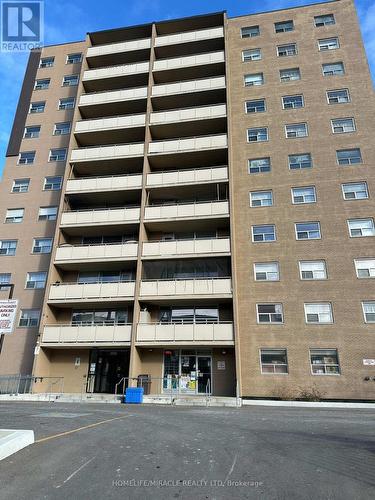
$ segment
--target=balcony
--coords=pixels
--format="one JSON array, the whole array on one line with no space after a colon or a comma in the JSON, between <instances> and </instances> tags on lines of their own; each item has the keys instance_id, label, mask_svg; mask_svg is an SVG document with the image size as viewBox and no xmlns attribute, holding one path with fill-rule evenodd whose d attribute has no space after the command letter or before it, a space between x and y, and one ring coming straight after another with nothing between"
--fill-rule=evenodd
<instances>
[{"instance_id":1,"label":"balcony","mask_svg":"<svg viewBox=\"0 0 375 500\"><path fill-rule=\"evenodd\" d=\"M155 47L160 47L168 45L183 44L191 42L202 41L208 40L216 38L224 38L224 30L222 26L220 27L184 32L163 36L156 37L155 42Z\"/></svg>"},{"instance_id":2,"label":"balcony","mask_svg":"<svg viewBox=\"0 0 375 500\"><path fill-rule=\"evenodd\" d=\"M228 166L217 166L219 167L202 168L155 172L148 174L146 184L148 188L200 184L224 182L228 181Z\"/></svg>"},{"instance_id":3,"label":"balcony","mask_svg":"<svg viewBox=\"0 0 375 500\"><path fill-rule=\"evenodd\" d=\"M140 207L125 207L119 208L107 208L89 209L63 212L60 223L60 227L64 229L77 227L98 226L133 224L139 223L140 219Z\"/></svg>"},{"instance_id":4,"label":"balcony","mask_svg":"<svg viewBox=\"0 0 375 500\"><path fill-rule=\"evenodd\" d=\"M111 244L91 245L62 245L57 248L54 265L59 265L60 267L69 266L71 264L75 264L97 262L118 262L132 260L136 260L138 252L138 243L115 243Z\"/></svg>"},{"instance_id":5,"label":"balcony","mask_svg":"<svg viewBox=\"0 0 375 500\"><path fill-rule=\"evenodd\" d=\"M131 332L132 326L128 324L122 325L108 325L104 324L94 325L83 325L46 325L43 330L41 345L47 347L79 347L125 345L130 345L131 339Z\"/></svg>"},{"instance_id":6,"label":"balcony","mask_svg":"<svg viewBox=\"0 0 375 500\"><path fill-rule=\"evenodd\" d=\"M167 241L153 241L143 243L142 254L142 258L163 258L176 257L207 256L225 256L230 255L230 238L213 238L211 239L177 240Z\"/></svg>"},{"instance_id":7,"label":"balcony","mask_svg":"<svg viewBox=\"0 0 375 500\"><path fill-rule=\"evenodd\" d=\"M87 118L99 116L112 116L122 112L125 113L138 113L146 111L147 87L138 87L134 88L84 94L80 96L78 106L83 117Z\"/></svg>"},{"instance_id":8,"label":"balcony","mask_svg":"<svg viewBox=\"0 0 375 500\"><path fill-rule=\"evenodd\" d=\"M175 323L167 324L159 323L149 324L141 323L137 325L136 345L151 345L155 346L167 344L186 345L186 344L209 345L234 345L234 335L233 324L230 322L221 322L219 323L189 323L185 324L181 323Z\"/></svg>"},{"instance_id":9,"label":"balcony","mask_svg":"<svg viewBox=\"0 0 375 500\"><path fill-rule=\"evenodd\" d=\"M117 166L123 166L125 160L127 160L127 167L136 168L140 169L143 163L144 147L144 142L139 143L117 144L112 145L92 147L85 147L72 150L70 159L70 163L74 163L76 167L82 165L91 173L104 167L113 168ZM89 171L92 167L93 171Z\"/></svg>"},{"instance_id":10,"label":"balcony","mask_svg":"<svg viewBox=\"0 0 375 500\"><path fill-rule=\"evenodd\" d=\"M111 64L144 61L148 59L150 54L151 42L151 38L143 38L134 40L124 41L116 43L110 43L103 45L98 45L88 48L86 55L86 58L91 68L96 67L107 66Z\"/></svg>"},{"instance_id":11,"label":"balcony","mask_svg":"<svg viewBox=\"0 0 375 500\"><path fill-rule=\"evenodd\" d=\"M229 217L229 203L226 199L222 201L214 201L198 202L175 204L171 204L146 206L145 211L145 222L160 221L182 220L189 219L197 219L218 218Z\"/></svg>"},{"instance_id":12,"label":"balcony","mask_svg":"<svg viewBox=\"0 0 375 500\"><path fill-rule=\"evenodd\" d=\"M91 193L121 191L137 189L142 189L142 175L138 174L134 174L132 175L121 175L97 177L89 177L73 179L68 179L66 187L66 194L74 194Z\"/></svg>"},{"instance_id":13,"label":"balcony","mask_svg":"<svg viewBox=\"0 0 375 500\"><path fill-rule=\"evenodd\" d=\"M57 304L88 303L98 303L118 301L130 301L134 299L135 281L126 281L128 282L94 283L81 284L79 283L56 283L51 285L49 293L48 300L51 304Z\"/></svg>"},{"instance_id":14,"label":"balcony","mask_svg":"<svg viewBox=\"0 0 375 500\"><path fill-rule=\"evenodd\" d=\"M197 278L193 279L180 279L150 280L141 280L140 295L144 300L161 299L170 300L170 299L191 297L194 298L232 298L232 289L231 278Z\"/></svg>"},{"instance_id":15,"label":"balcony","mask_svg":"<svg viewBox=\"0 0 375 500\"><path fill-rule=\"evenodd\" d=\"M191 31L185 31L157 36L155 40L155 53L157 58L170 58L175 56L179 56L195 54L205 51L216 51L224 49L224 30L222 26L208 28Z\"/></svg>"},{"instance_id":16,"label":"balcony","mask_svg":"<svg viewBox=\"0 0 375 500\"><path fill-rule=\"evenodd\" d=\"M148 61L142 62L112 66L97 68L99 69L91 69L84 71L82 80L86 91L91 92L102 90L121 89L125 87L132 87L144 85L147 85L150 66L149 62Z\"/></svg>"}]
</instances>

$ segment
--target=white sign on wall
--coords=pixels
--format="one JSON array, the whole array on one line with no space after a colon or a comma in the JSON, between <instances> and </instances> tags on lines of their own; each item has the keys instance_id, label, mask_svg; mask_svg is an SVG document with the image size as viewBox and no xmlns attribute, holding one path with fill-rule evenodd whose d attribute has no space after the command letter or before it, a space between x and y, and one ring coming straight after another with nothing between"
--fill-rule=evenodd
<instances>
[{"instance_id":1,"label":"white sign on wall","mask_svg":"<svg viewBox=\"0 0 375 500\"><path fill-rule=\"evenodd\" d=\"M16 300L0 300L0 334L12 334L17 311L18 301Z\"/></svg>"},{"instance_id":2,"label":"white sign on wall","mask_svg":"<svg viewBox=\"0 0 375 500\"><path fill-rule=\"evenodd\" d=\"M375 366L375 359L363 359L363 365L370 366Z\"/></svg>"}]
</instances>

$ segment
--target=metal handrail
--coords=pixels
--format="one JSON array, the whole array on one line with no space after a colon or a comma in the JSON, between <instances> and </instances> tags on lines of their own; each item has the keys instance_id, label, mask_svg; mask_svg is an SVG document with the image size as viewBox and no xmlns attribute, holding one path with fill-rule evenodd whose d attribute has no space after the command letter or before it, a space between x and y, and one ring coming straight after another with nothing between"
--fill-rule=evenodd
<instances>
[{"instance_id":1,"label":"metal handrail","mask_svg":"<svg viewBox=\"0 0 375 500\"><path fill-rule=\"evenodd\" d=\"M213 240L230 239L230 235L225 236L201 237L183 238L178 238L167 240L154 240L144 241L143 244L154 243L164 243L181 242L198 241Z\"/></svg>"},{"instance_id":2,"label":"metal handrail","mask_svg":"<svg viewBox=\"0 0 375 500\"><path fill-rule=\"evenodd\" d=\"M169 57L160 58L155 60L154 63L160 61L172 60L177 59L181 59L189 57L196 57L201 55L205 55L210 54L208 55L215 54L219 54L219 53L224 55L225 54L224 50L213 50L215 51L205 52L201 52L192 54L188 54L183 56Z\"/></svg>"},{"instance_id":3,"label":"metal handrail","mask_svg":"<svg viewBox=\"0 0 375 500\"><path fill-rule=\"evenodd\" d=\"M154 111L150 114L152 115L166 113L174 111L182 111L192 109L197 109L210 108L219 106L223 106L227 107L227 102L223 102L221 103L207 104L199 106L192 106L180 108L170 108L163 110L158 111Z\"/></svg>"},{"instance_id":4,"label":"metal handrail","mask_svg":"<svg viewBox=\"0 0 375 500\"><path fill-rule=\"evenodd\" d=\"M82 147L72 149L72 151L77 151L89 149L95 149L106 148L122 146L131 146L139 144L144 144L144 141L137 141L137 142L113 144L98 145L86 146L80 146Z\"/></svg>"},{"instance_id":5,"label":"metal handrail","mask_svg":"<svg viewBox=\"0 0 375 500\"><path fill-rule=\"evenodd\" d=\"M205 204L211 203L211 204L219 202L227 202L230 200L228 199L220 199L216 200L200 200L196 201L183 200L179 200L171 202L165 201L167 202L160 203L156 203L151 205L147 205L146 208L152 207L165 206L187 205L193 205L202 204L207 203Z\"/></svg>"},{"instance_id":6,"label":"metal handrail","mask_svg":"<svg viewBox=\"0 0 375 500\"><path fill-rule=\"evenodd\" d=\"M133 113L125 115L117 115L106 117L94 118L90 118L81 120L77 120L76 123L93 122L101 121L110 120L118 118L128 117L137 116L146 116L146 113L144 112L142 113Z\"/></svg>"},{"instance_id":7,"label":"metal handrail","mask_svg":"<svg viewBox=\"0 0 375 500\"><path fill-rule=\"evenodd\" d=\"M146 279L142 278L141 282L149 282L170 281L190 281L209 280L230 279L233 277L229 275L230 276L218 276L214 277L210 276L202 277L191 277L179 278L175 277L165 278Z\"/></svg>"},{"instance_id":8,"label":"metal handrail","mask_svg":"<svg viewBox=\"0 0 375 500\"><path fill-rule=\"evenodd\" d=\"M119 45L130 42L131 43L140 41L144 41L146 40L151 42L151 37L145 37L147 38L143 38L127 40L120 42L110 42L102 44L91 45L88 49L93 48L103 47L111 45ZM88 56L91 57L96 57L94 56Z\"/></svg>"},{"instance_id":9,"label":"metal handrail","mask_svg":"<svg viewBox=\"0 0 375 500\"><path fill-rule=\"evenodd\" d=\"M76 327L97 326L130 326L133 324L132 323L117 321L106 320L108 321L96 322L86 322L82 321L72 322L69 324L47 324L43 326L45 327L50 327L67 328Z\"/></svg>"},{"instance_id":10,"label":"metal handrail","mask_svg":"<svg viewBox=\"0 0 375 500\"><path fill-rule=\"evenodd\" d=\"M149 322L150 323L144 322L139 322L138 325L177 325L184 324L191 325L212 324L233 324L233 321L229 321L213 320L208 319L196 320L198 319L192 320L182 319L180 320L167 321Z\"/></svg>"},{"instance_id":11,"label":"metal handrail","mask_svg":"<svg viewBox=\"0 0 375 500\"><path fill-rule=\"evenodd\" d=\"M68 181L73 181L77 180L78 181L88 179L93 179L91 180L97 179L112 178L127 177L138 176L142 177L142 172L139 172L135 173L126 173L113 175L101 176L87 176L76 178L69 178Z\"/></svg>"},{"instance_id":12,"label":"metal handrail","mask_svg":"<svg viewBox=\"0 0 375 500\"><path fill-rule=\"evenodd\" d=\"M104 243L84 244L69 244L67 243L59 245L58 246L57 248L73 248L80 247L78 248L87 247L96 247L100 246L101 247L115 245L138 245L139 242L134 240L135 241L126 241L118 242Z\"/></svg>"},{"instance_id":13,"label":"metal handrail","mask_svg":"<svg viewBox=\"0 0 375 500\"><path fill-rule=\"evenodd\" d=\"M217 133L215 134L208 134L197 136L193 136L185 137L170 139L160 139L151 141L150 144L165 142L169 143L170 142L177 142L189 140L194 139L199 139L207 137L221 137L223 136L228 137L228 133Z\"/></svg>"},{"instance_id":14,"label":"metal handrail","mask_svg":"<svg viewBox=\"0 0 375 500\"><path fill-rule=\"evenodd\" d=\"M184 169L173 169L167 170L153 171L147 174L147 177L151 176L155 174L155 175L171 173L179 172L177 173L192 172L200 172L206 170L212 170L210 171L220 168L228 168L228 165L214 165L216 166L206 167L199 167Z\"/></svg>"},{"instance_id":15,"label":"metal handrail","mask_svg":"<svg viewBox=\"0 0 375 500\"><path fill-rule=\"evenodd\" d=\"M143 88L147 90L147 86L143 85L140 86L128 88L115 89L111 90L102 90L85 93L81 94L80 98L81 97L84 96L88 96L92 95L108 93L112 93L124 91L128 91L136 89L140 89ZM148 97L146 96L143 98L145 99ZM135 98L130 98L130 100L133 99Z\"/></svg>"},{"instance_id":16,"label":"metal handrail","mask_svg":"<svg viewBox=\"0 0 375 500\"><path fill-rule=\"evenodd\" d=\"M141 64L147 63L149 66L150 62L149 60L144 60L142 61L138 61L134 63L123 64L104 66L99 67L101 68L93 68L85 70L84 73L91 71L95 71L105 69L116 68L120 68L134 66Z\"/></svg>"},{"instance_id":17,"label":"metal handrail","mask_svg":"<svg viewBox=\"0 0 375 500\"><path fill-rule=\"evenodd\" d=\"M105 281L85 282L81 283L77 282L59 282L51 283L50 287L56 286L79 285L103 284L107 284L126 283L135 283L135 279L131 280L120 279L117 281Z\"/></svg>"},{"instance_id":18,"label":"metal handrail","mask_svg":"<svg viewBox=\"0 0 375 500\"><path fill-rule=\"evenodd\" d=\"M86 212L105 211L116 210L136 209L140 209L140 205L126 205L128 206L112 207L103 207L91 208L83 209L71 210L67 210L63 211L63 213L67 213Z\"/></svg>"}]
</instances>

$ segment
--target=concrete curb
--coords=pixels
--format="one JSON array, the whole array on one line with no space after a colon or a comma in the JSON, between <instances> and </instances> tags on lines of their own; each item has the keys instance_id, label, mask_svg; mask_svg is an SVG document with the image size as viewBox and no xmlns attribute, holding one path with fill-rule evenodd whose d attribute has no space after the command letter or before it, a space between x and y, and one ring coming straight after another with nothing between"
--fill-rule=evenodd
<instances>
[{"instance_id":1,"label":"concrete curb","mask_svg":"<svg viewBox=\"0 0 375 500\"><path fill-rule=\"evenodd\" d=\"M29 430L0 429L0 461L24 448L34 443L35 439L34 436L34 432L31 430Z\"/></svg>"},{"instance_id":2,"label":"concrete curb","mask_svg":"<svg viewBox=\"0 0 375 500\"><path fill-rule=\"evenodd\" d=\"M375 411L375 403L365 403L327 402L318 402L296 401L286 401L264 400L244 400L243 398L242 403L243 406L270 406L277 407L310 408L333 408L356 409L371 409Z\"/></svg>"}]
</instances>

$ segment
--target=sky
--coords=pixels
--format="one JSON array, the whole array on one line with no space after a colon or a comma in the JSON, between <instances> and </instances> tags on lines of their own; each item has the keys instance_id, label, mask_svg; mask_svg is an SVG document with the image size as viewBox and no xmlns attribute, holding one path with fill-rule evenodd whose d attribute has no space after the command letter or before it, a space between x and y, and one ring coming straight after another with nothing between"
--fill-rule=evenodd
<instances>
[{"instance_id":1,"label":"sky","mask_svg":"<svg viewBox=\"0 0 375 500\"><path fill-rule=\"evenodd\" d=\"M108 0L104 1L105 9L102 0L45 0L45 44L48 45L83 40L88 32L125 26L219 11L227 10L229 17L265 11L299 6L308 3L320 3L312 0L209 0L205 2L201 0L190 0L186 3L173 0ZM0 176L5 160L5 154L27 62L28 54L22 53L0 53ZM375 0L355 0L370 67L375 82Z\"/></svg>"}]
</instances>

